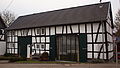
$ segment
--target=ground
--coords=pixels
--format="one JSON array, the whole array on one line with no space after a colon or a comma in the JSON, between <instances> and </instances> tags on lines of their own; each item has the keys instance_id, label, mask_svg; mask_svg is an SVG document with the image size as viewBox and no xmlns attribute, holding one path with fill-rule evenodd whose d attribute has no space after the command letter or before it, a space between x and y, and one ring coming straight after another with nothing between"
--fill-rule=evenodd
<instances>
[{"instance_id":1,"label":"ground","mask_svg":"<svg viewBox=\"0 0 120 68\"><path fill-rule=\"evenodd\" d=\"M2 63L1 65L0 63L0 68L116 68L116 64L83 64L85 63L79 64L20 64L6 63L7 64ZM117 68L120 68L120 64L119 64Z\"/></svg>"}]
</instances>

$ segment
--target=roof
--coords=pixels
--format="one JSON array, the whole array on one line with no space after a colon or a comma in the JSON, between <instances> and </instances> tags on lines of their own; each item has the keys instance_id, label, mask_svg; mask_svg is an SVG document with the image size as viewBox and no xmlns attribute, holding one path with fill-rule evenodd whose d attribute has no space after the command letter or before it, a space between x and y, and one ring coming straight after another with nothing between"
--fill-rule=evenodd
<instances>
[{"instance_id":1,"label":"roof","mask_svg":"<svg viewBox=\"0 0 120 68\"><path fill-rule=\"evenodd\" d=\"M69 8L57 10L45 12L33 14L29 15L23 16L18 17L14 22L8 29L8 30L17 29L30 28L39 27L46 26L59 25L68 24L83 23L91 22L96 21L106 20L107 16L110 3L111 2L106 2L104 3L93 4L91 5L81 6Z\"/></svg>"},{"instance_id":2,"label":"roof","mask_svg":"<svg viewBox=\"0 0 120 68\"><path fill-rule=\"evenodd\" d=\"M2 18L1 17L0 15L0 29L2 29L6 28L6 26Z\"/></svg>"}]
</instances>

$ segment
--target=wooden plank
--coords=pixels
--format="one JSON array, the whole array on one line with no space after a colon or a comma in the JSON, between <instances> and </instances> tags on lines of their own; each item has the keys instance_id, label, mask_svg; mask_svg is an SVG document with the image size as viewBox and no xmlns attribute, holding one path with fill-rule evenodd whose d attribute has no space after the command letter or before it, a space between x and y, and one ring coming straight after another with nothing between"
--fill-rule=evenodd
<instances>
[{"instance_id":1,"label":"wooden plank","mask_svg":"<svg viewBox=\"0 0 120 68\"><path fill-rule=\"evenodd\" d=\"M87 35L85 34L80 34L79 39L79 45L80 43L79 52L80 53L79 55L80 59L79 57L81 63L82 62L87 62Z\"/></svg>"},{"instance_id":2,"label":"wooden plank","mask_svg":"<svg viewBox=\"0 0 120 68\"><path fill-rule=\"evenodd\" d=\"M97 59L100 59L100 56L104 43L101 47L99 52L98 55Z\"/></svg>"}]
</instances>

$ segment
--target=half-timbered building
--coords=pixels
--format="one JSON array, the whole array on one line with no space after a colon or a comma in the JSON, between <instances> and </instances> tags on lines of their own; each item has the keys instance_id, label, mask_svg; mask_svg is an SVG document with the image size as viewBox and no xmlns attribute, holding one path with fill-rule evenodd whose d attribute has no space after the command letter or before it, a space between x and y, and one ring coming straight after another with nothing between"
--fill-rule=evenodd
<instances>
[{"instance_id":1,"label":"half-timbered building","mask_svg":"<svg viewBox=\"0 0 120 68\"><path fill-rule=\"evenodd\" d=\"M6 27L6 26L2 18L1 17L0 15L0 55L4 55L6 51L6 47L5 34L4 30Z\"/></svg>"},{"instance_id":2,"label":"half-timbered building","mask_svg":"<svg viewBox=\"0 0 120 68\"><path fill-rule=\"evenodd\" d=\"M111 4L108 2L104 2L106 3L101 3L83 6L81 6L69 8L58 10L51 11L39 13L28 15L18 17L12 25L8 28L7 29L7 53L18 54L19 56L24 57L30 58L30 54L35 55L40 55L44 52L48 52L50 61L51 60L57 60L72 61L76 61L85 62L89 59L99 59L110 60L113 56L113 45L112 34L113 22L112 17Z\"/></svg>"}]
</instances>

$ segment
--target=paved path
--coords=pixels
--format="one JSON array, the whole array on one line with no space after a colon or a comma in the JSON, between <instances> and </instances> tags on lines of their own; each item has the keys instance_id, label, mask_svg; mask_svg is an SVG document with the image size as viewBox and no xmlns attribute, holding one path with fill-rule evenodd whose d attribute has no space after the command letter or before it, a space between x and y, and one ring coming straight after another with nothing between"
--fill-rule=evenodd
<instances>
[{"instance_id":1,"label":"paved path","mask_svg":"<svg viewBox=\"0 0 120 68\"><path fill-rule=\"evenodd\" d=\"M116 64L11 64L7 63L9 64L0 64L0 68L116 68L115 65ZM120 68L120 64L119 63L118 68Z\"/></svg>"},{"instance_id":2,"label":"paved path","mask_svg":"<svg viewBox=\"0 0 120 68\"><path fill-rule=\"evenodd\" d=\"M0 64L7 63L10 61L8 60L0 60Z\"/></svg>"}]
</instances>

